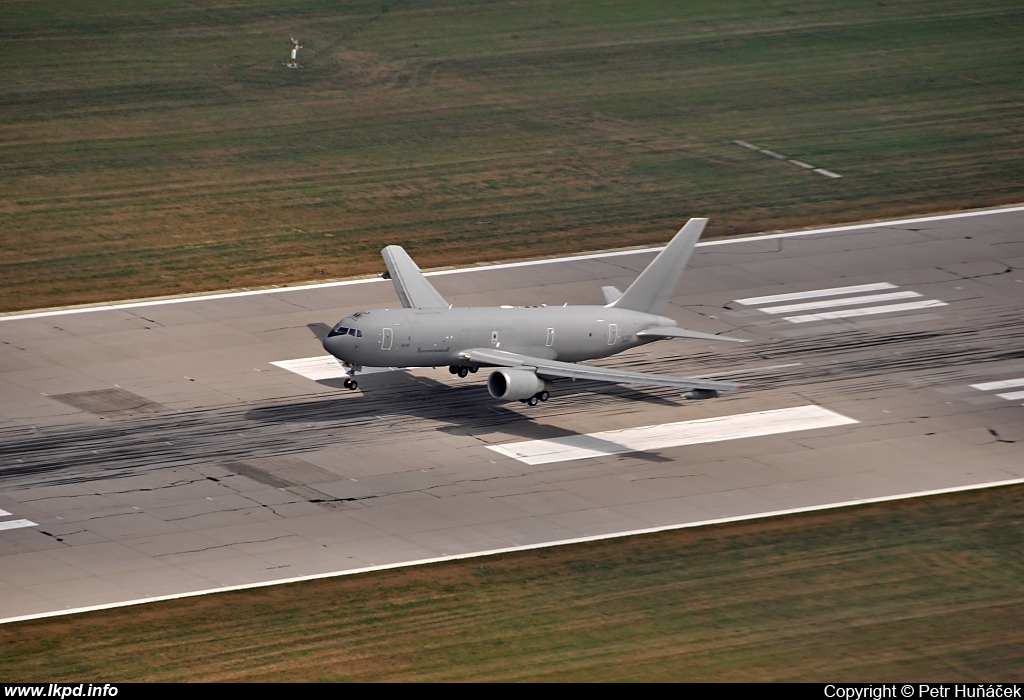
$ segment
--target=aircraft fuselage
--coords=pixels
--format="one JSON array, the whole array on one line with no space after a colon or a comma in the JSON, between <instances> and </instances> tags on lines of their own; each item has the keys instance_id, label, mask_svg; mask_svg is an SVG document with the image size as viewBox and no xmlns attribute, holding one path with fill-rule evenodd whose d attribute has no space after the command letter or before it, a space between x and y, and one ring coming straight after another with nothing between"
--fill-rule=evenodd
<instances>
[{"instance_id":1,"label":"aircraft fuselage","mask_svg":"<svg viewBox=\"0 0 1024 700\"><path fill-rule=\"evenodd\" d=\"M571 362L606 357L655 340L636 336L638 332L653 327L676 327L675 321L663 316L604 306L504 306L480 308L385 309L357 312L340 321L323 341L324 349L349 365L421 367L470 364L460 357L460 352L476 348L488 348L553 360Z\"/></svg>"}]
</instances>

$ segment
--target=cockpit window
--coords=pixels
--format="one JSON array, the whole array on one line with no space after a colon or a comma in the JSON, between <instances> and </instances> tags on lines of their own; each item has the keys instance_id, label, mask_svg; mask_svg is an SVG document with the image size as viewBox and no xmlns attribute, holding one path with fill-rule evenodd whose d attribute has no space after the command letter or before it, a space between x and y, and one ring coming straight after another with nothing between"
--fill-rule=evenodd
<instances>
[{"instance_id":1,"label":"cockpit window","mask_svg":"<svg viewBox=\"0 0 1024 700\"><path fill-rule=\"evenodd\" d=\"M348 333L350 329L339 324L329 332L328 337L332 337L337 336L344 335Z\"/></svg>"},{"instance_id":2,"label":"cockpit window","mask_svg":"<svg viewBox=\"0 0 1024 700\"><path fill-rule=\"evenodd\" d=\"M351 328L348 330L348 334L352 336L356 336L357 335L357 331L355 328Z\"/></svg>"}]
</instances>

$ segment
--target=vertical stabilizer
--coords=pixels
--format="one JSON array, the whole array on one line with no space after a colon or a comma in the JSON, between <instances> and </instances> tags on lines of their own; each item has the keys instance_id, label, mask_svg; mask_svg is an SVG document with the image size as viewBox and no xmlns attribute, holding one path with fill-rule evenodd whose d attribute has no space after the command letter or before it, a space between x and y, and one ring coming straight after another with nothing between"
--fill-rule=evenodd
<instances>
[{"instance_id":1,"label":"vertical stabilizer","mask_svg":"<svg viewBox=\"0 0 1024 700\"><path fill-rule=\"evenodd\" d=\"M609 306L648 313L657 314L662 312L674 291L679 279L708 220L704 218L692 218L687 223L643 271L624 293Z\"/></svg>"},{"instance_id":2,"label":"vertical stabilizer","mask_svg":"<svg viewBox=\"0 0 1024 700\"><path fill-rule=\"evenodd\" d=\"M392 245L384 248L381 253L400 300L405 308L449 308L448 303L423 275L419 268L401 246Z\"/></svg>"}]
</instances>

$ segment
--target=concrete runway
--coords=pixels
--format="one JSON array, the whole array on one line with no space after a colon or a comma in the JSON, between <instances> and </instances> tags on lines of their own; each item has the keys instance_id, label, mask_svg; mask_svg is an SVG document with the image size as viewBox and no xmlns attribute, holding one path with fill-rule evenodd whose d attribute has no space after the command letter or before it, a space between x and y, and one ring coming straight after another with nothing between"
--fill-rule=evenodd
<instances>
[{"instance_id":1,"label":"concrete runway","mask_svg":"<svg viewBox=\"0 0 1024 700\"><path fill-rule=\"evenodd\" d=\"M398 305L391 282L380 280L0 316L0 620L285 579L712 520L1024 478L1024 206L1000 210L701 244L667 312L684 327L750 338L747 344L664 341L601 361L607 366L750 383L749 388L707 401L684 401L677 391L562 381L546 405L498 404L485 391L486 370L461 380L442 368L364 375L358 392L344 391L319 359L297 365L315 380L271 363L325 355L313 332L355 310ZM646 250L438 273L431 280L455 305L601 303L601 285L627 286L654 254Z\"/></svg>"}]
</instances>

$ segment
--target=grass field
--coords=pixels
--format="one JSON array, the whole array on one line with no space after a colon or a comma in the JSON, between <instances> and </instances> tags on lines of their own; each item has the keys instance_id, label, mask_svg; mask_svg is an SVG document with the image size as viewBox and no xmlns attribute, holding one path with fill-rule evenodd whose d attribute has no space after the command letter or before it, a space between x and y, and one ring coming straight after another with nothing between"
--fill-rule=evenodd
<instances>
[{"instance_id":1,"label":"grass field","mask_svg":"<svg viewBox=\"0 0 1024 700\"><path fill-rule=\"evenodd\" d=\"M710 216L712 235L1024 201L1024 7L1017 1L840 2L543 2L254 0L248 3L9 0L0 14L0 310L354 275L381 269L378 251L386 243L402 243L426 266L665 241L691 215ZM734 138L749 141L844 175L834 181L733 145ZM301 39L300 70L286 69L291 35Z\"/></svg>"},{"instance_id":2,"label":"grass field","mask_svg":"<svg viewBox=\"0 0 1024 700\"><path fill-rule=\"evenodd\" d=\"M114 680L459 680L1018 681L1024 680L1024 509L1024 487L1004 488L541 550L0 626L0 679L7 681Z\"/></svg>"}]
</instances>

